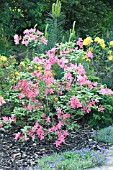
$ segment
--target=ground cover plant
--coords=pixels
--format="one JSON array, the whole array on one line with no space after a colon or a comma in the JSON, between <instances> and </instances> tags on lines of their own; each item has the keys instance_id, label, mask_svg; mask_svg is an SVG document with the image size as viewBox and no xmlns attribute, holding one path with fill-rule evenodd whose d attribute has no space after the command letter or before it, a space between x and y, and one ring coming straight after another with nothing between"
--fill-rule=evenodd
<instances>
[{"instance_id":1,"label":"ground cover plant","mask_svg":"<svg viewBox=\"0 0 113 170\"><path fill-rule=\"evenodd\" d=\"M105 162L106 158L105 153L104 155L104 150L102 151L92 151L88 148L83 149L74 151L72 151L64 152L60 154L58 154L56 153L49 156L45 156L41 159L38 160L38 162L37 166L28 168L25 168L25 170L82 170L86 168L97 166L99 166Z\"/></svg>"},{"instance_id":2,"label":"ground cover plant","mask_svg":"<svg viewBox=\"0 0 113 170\"><path fill-rule=\"evenodd\" d=\"M100 141L106 142L112 144L113 144L113 125L109 126L108 127L96 130L93 132L93 136Z\"/></svg>"}]
</instances>

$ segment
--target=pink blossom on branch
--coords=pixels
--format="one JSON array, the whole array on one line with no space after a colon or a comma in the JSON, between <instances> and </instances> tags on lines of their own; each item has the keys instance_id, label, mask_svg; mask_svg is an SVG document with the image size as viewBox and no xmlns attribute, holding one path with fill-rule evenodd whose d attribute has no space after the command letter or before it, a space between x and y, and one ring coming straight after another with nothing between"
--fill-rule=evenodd
<instances>
[{"instance_id":1,"label":"pink blossom on branch","mask_svg":"<svg viewBox=\"0 0 113 170\"><path fill-rule=\"evenodd\" d=\"M15 140L17 140L21 137L21 133L19 132L15 134Z\"/></svg>"},{"instance_id":2,"label":"pink blossom on branch","mask_svg":"<svg viewBox=\"0 0 113 170\"><path fill-rule=\"evenodd\" d=\"M87 51L86 54L86 58L91 58L92 60L93 56L93 53L91 51Z\"/></svg>"},{"instance_id":3,"label":"pink blossom on branch","mask_svg":"<svg viewBox=\"0 0 113 170\"><path fill-rule=\"evenodd\" d=\"M40 41L44 43L46 46L48 41L48 39L47 41L43 35L40 39Z\"/></svg>"},{"instance_id":4,"label":"pink blossom on branch","mask_svg":"<svg viewBox=\"0 0 113 170\"><path fill-rule=\"evenodd\" d=\"M78 99L77 97L73 96L70 98L70 103L72 108L78 108L82 107L82 105Z\"/></svg>"}]
</instances>

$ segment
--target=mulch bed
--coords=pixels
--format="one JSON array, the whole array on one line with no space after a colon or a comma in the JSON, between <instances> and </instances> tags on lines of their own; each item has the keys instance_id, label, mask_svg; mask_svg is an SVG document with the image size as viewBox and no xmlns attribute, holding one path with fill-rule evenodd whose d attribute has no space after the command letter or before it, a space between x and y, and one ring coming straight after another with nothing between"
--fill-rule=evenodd
<instances>
[{"instance_id":1,"label":"mulch bed","mask_svg":"<svg viewBox=\"0 0 113 170\"><path fill-rule=\"evenodd\" d=\"M6 130L2 129L0 131L0 170L24 170L25 168L26 167L31 166L35 166L37 163L37 158L41 157L46 154L51 154L55 152L61 152L71 150L78 150L85 147L89 147L92 149L96 149L96 150L100 149L107 148L110 146L106 143L100 142L92 138L92 132L91 128L85 127L84 128L76 129L75 131L71 132L71 136L68 136L66 139L66 143L59 147L57 149L53 141L51 141L46 138L42 141L41 142L38 138L36 141L28 141L24 143L23 142L15 141L14 136L15 130L13 129L15 128Z\"/></svg>"}]
</instances>

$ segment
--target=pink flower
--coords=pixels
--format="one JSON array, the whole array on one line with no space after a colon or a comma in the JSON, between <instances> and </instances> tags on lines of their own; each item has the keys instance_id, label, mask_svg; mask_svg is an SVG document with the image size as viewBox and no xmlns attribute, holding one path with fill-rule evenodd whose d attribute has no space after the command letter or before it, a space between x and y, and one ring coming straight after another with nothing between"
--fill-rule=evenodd
<instances>
[{"instance_id":1,"label":"pink flower","mask_svg":"<svg viewBox=\"0 0 113 170\"><path fill-rule=\"evenodd\" d=\"M9 117L4 116L4 117L1 118L6 122L10 121L9 120Z\"/></svg>"},{"instance_id":2,"label":"pink flower","mask_svg":"<svg viewBox=\"0 0 113 170\"><path fill-rule=\"evenodd\" d=\"M105 88L104 87L102 84L101 87L100 92L104 95L109 95L107 94L113 95L113 91L111 89Z\"/></svg>"},{"instance_id":3,"label":"pink flower","mask_svg":"<svg viewBox=\"0 0 113 170\"><path fill-rule=\"evenodd\" d=\"M84 68L81 63L80 63L77 68L76 70L79 74L83 75L81 74L85 75L86 74L86 70L85 72Z\"/></svg>"},{"instance_id":4,"label":"pink flower","mask_svg":"<svg viewBox=\"0 0 113 170\"><path fill-rule=\"evenodd\" d=\"M46 46L48 41L48 39L47 41L43 35L40 39Z\"/></svg>"},{"instance_id":5,"label":"pink flower","mask_svg":"<svg viewBox=\"0 0 113 170\"><path fill-rule=\"evenodd\" d=\"M57 123L57 128L60 129L61 129L62 123L60 120L58 124Z\"/></svg>"},{"instance_id":6,"label":"pink flower","mask_svg":"<svg viewBox=\"0 0 113 170\"><path fill-rule=\"evenodd\" d=\"M42 78L42 73L38 71L34 71L32 74L32 76L36 76L40 81Z\"/></svg>"},{"instance_id":7,"label":"pink flower","mask_svg":"<svg viewBox=\"0 0 113 170\"><path fill-rule=\"evenodd\" d=\"M74 108L78 108L82 107L82 105L79 101L78 98L77 98L74 96L73 95L70 99L71 107Z\"/></svg>"},{"instance_id":8,"label":"pink flower","mask_svg":"<svg viewBox=\"0 0 113 170\"><path fill-rule=\"evenodd\" d=\"M24 108L28 107L26 106L26 102L24 102L23 107Z\"/></svg>"},{"instance_id":9,"label":"pink flower","mask_svg":"<svg viewBox=\"0 0 113 170\"><path fill-rule=\"evenodd\" d=\"M66 63L68 63L68 61L65 57L61 57L63 58L58 59L58 64L61 68L65 68L66 69L67 68Z\"/></svg>"},{"instance_id":10,"label":"pink flower","mask_svg":"<svg viewBox=\"0 0 113 170\"><path fill-rule=\"evenodd\" d=\"M24 138L25 141L29 140L29 139L25 133Z\"/></svg>"},{"instance_id":11,"label":"pink flower","mask_svg":"<svg viewBox=\"0 0 113 170\"><path fill-rule=\"evenodd\" d=\"M64 78L67 80L73 80L73 78L70 72L64 74Z\"/></svg>"},{"instance_id":12,"label":"pink flower","mask_svg":"<svg viewBox=\"0 0 113 170\"><path fill-rule=\"evenodd\" d=\"M59 140L61 143L65 142L65 138L62 134L59 138Z\"/></svg>"},{"instance_id":13,"label":"pink flower","mask_svg":"<svg viewBox=\"0 0 113 170\"><path fill-rule=\"evenodd\" d=\"M30 103L27 108L28 108L29 111L32 111L33 107Z\"/></svg>"},{"instance_id":14,"label":"pink flower","mask_svg":"<svg viewBox=\"0 0 113 170\"><path fill-rule=\"evenodd\" d=\"M79 75L77 76L77 80L81 86L85 84L87 84L87 80L88 80L86 75L83 76Z\"/></svg>"},{"instance_id":15,"label":"pink flower","mask_svg":"<svg viewBox=\"0 0 113 170\"><path fill-rule=\"evenodd\" d=\"M66 129L64 132L64 133L65 138L68 134L68 131Z\"/></svg>"},{"instance_id":16,"label":"pink flower","mask_svg":"<svg viewBox=\"0 0 113 170\"><path fill-rule=\"evenodd\" d=\"M91 51L87 51L86 53L86 57L89 58L91 58L92 60L93 56L93 53Z\"/></svg>"},{"instance_id":17,"label":"pink flower","mask_svg":"<svg viewBox=\"0 0 113 170\"><path fill-rule=\"evenodd\" d=\"M62 110L59 106L57 109L57 113L60 113L61 115L62 111Z\"/></svg>"},{"instance_id":18,"label":"pink flower","mask_svg":"<svg viewBox=\"0 0 113 170\"><path fill-rule=\"evenodd\" d=\"M29 40L24 39L26 38L23 38L22 43L23 44L26 46L27 46L29 42L27 41Z\"/></svg>"},{"instance_id":19,"label":"pink flower","mask_svg":"<svg viewBox=\"0 0 113 170\"><path fill-rule=\"evenodd\" d=\"M19 99L21 99L25 97L26 96L22 93L21 92L18 96Z\"/></svg>"},{"instance_id":20,"label":"pink flower","mask_svg":"<svg viewBox=\"0 0 113 170\"><path fill-rule=\"evenodd\" d=\"M77 45L81 48L83 48L83 42L82 38L78 38Z\"/></svg>"},{"instance_id":21,"label":"pink flower","mask_svg":"<svg viewBox=\"0 0 113 170\"><path fill-rule=\"evenodd\" d=\"M43 112L42 118L45 119L46 118L46 114L44 113Z\"/></svg>"},{"instance_id":22,"label":"pink flower","mask_svg":"<svg viewBox=\"0 0 113 170\"><path fill-rule=\"evenodd\" d=\"M27 35L28 35L30 31L27 29L26 30L25 29L23 33Z\"/></svg>"},{"instance_id":23,"label":"pink flower","mask_svg":"<svg viewBox=\"0 0 113 170\"><path fill-rule=\"evenodd\" d=\"M0 128L4 126L3 122L0 122Z\"/></svg>"},{"instance_id":24,"label":"pink flower","mask_svg":"<svg viewBox=\"0 0 113 170\"><path fill-rule=\"evenodd\" d=\"M58 119L61 118L61 113L57 113L56 116L57 114Z\"/></svg>"},{"instance_id":25,"label":"pink flower","mask_svg":"<svg viewBox=\"0 0 113 170\"><path fill-rule=\"evenodd\" d=\"M100 106L98 107L101 112L104 112L105 108L104 109L102 105L98 105Z\"/></svg>"},{"instance_id":26,"label":"pink flower","mask_svg":"<svg viewBox=\"0 0 113 170\"><path fill-rule=\"evenodd\" d=\"M61 141L57 141L59 140L55 141L56 148L57 147L61 145Z\"/></svg>"},{"instance_id":27,"label":"pink flower","mask_svg":"<svg viewBox=\"0 0 113 170\"><path fill-rule=\"evenodd\" d=\"M13 115L11 115L11 118L14 123L16 123L16 117Z\"/></svg>"},{"instance_id":28,"label":"pink flower","mask_svg":"<svg viewBox=\"0 0 113 170\"><path fill-rule=\"evenodd\" d=\"M49 115L46 119L46 123L49 123L50 122L50 118Z\"/></svg>"},{"instance_id":29,"label":"pink flower","mask_svg":"<svg viewBox=\"0 0 113 170\"><path fill-rule=\"evenodd\" d=\"M18 45L20 40L21 40L21 36L18 36L16 33L14 36L14 41L16 45Z\"/></svg>"},{"instance_id":30,"label":"pink flower","mask_svg":"<svg viewBox=\"0 0 113 170\"><path fill-rule=\"evenodd\" d=\"M64 114L63 117L64 119L69 118L70 118L70 114L68 113Z\"/></svg>"},{"instance_id":31,"label":"pink flower","mask_svg":"<svg viewBox=\"0 0 113 170\"><path fill-rule=\"evenodd\" d=\"M38 35L42 35L44 34L40 31L38 30L36 31Z\"/></svg>"},{"instance_id":32,"label":"pink flower","mask_svg":"<svg viewBox=\"0 0 113 170\"><path fill-rule=\"evenodd\" d=\"M90 113L91 112L91 108L89 107L83 106L83 108L81 110L85 113Z\"/></svg>"},{"instance_id":33,"label":"pink flower","mask_svg":"<svg viewBox=\"0 0 113 170\"><path fill-rule=\"evenodd\" d=\"M50 131L53 132L57 131L58 129L58 127L57 126L53 126Z\"/></svg>"},{"instance_id":34,"label":"pink flower","mask_svg":"<svg viewBox=\"0 0 113 170\"><path fill-rule=\"evenodd\" d=\"M21 133L19 132L15 134L15 140L17 140L21 137Z\"/></svg>"},{"instance_id":35,"label":"pink flower","mask_svg":"<svg viewBox=\"0 0 113 170\"><path fill-rule=\"evenodd\" d=\"M54 94L54 90L51 88L49 88L45 90L45 95L50 94Z\"/></svg>"},{"instance_id":36,"label":"pink flower","mask_svg":"<svg viewBox=\"0 0 113 170\"><path fill-rule=\"evenodd\" d=\"M98 82L93 82L92 84L93 86L97 86L98 84Z\"/></svg>"},{"instance_id":37,"label":"pink flower","mask_svg":"<svg viewBox=\"0 0 113 170\"><path fill-rule=\"evenodd\" d=\"M41 135L40 138L40 140L43 140L44 139L44 135Z\"/></svg>"},{"instance_id":38,"label":"pink flower","mask_svg":"<svg viewBox=\"0 0 113 170\"><path fill-rule=\"evenodd\" d=\"M36 131L36 133L38 136L42 136L43 135L44 137L44 132L41 126L40 129L39 127Z\"/></svg>"}]
</instances>

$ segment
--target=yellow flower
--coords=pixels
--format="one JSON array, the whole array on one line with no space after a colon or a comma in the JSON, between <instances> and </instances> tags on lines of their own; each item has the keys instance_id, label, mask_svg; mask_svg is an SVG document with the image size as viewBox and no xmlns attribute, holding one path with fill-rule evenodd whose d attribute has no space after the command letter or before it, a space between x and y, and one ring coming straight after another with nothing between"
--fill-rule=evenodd
<instances>
[{"instance_id":1,"label":"yellow flower","mask_svg":"<svg viewBox=\"0 0 113 170\"><path fill-rule=\"evenodd\" d=\"M0 56L0 60L5 61L7 61L7 58L4 56Z\"/></svg>"},{"instance_id":2,"label":"yellow flower","mask_svg":"<svg viewBox=\"0 0 113 170\"><path fill-rule=\"evenodd\" d=\"M100 40L99 36L98 38L97 36L94 40L95 42L99 42Z\"/></svg>"},{"instance_id":3,"label":"yellow flower","mask_svg":"<svg viewBox=\"0 0 113 170\"><path fill-rule=\"evenodd\" d=\"M100 44L104 44L105 43L104 39L101 39L97 42Z\"/></svg>"},{"instance_id":4,"label":"yellow flower","mask_svg":"<svg viewBox=\"0 0 113 170\"><path fill-rule=\"evenodd\" d=\"M113 56L109 56L108 58L109 60L113 60Z\"/></svg>"},{"instance_id":5,"label":"yellow flower","mask_svg":"<svg viewBox=\"0 0 113 170\"><path fill-rule=\"evenodd\" d=\"M42 70L42 66L38 66L37 68L38 70Z\"/></svg>"},{"instance_id":6,"label":"yellow flower","mask_svg":"<svg viewBox=\"0 0 113 170\"><path fill-rule=\"evenodd\" d=\"M86 46L90 44L92 42L93 42L92 38L91 37L87 37L85 40L84 38L83 45L87 45Z\"/></svg>"},{"instance_id":7,"label":"yellow flower","mask_svg":"<svg viewBox=\"0 0 113 170\"><path fill-rule=\"evenodd\" d=\"M19 73L17 72L18 71L14 72L14 75L15 77L18 76Z\"/></svg>"},{"instance_id":8,"label":"yellow flower","mask_svg":"<svg viewBox=\"0 0 113 170\"><path fill-rule=\"evenodd\" d=\"M28 70L32 70L34 68L30 66L29 65Z\"/></svg>"},{"instance_id":9,"label":"yellow flower","mask_svg":"<svg viewBox=\"0 0 113 170\"><path fill-rule=\"evenodd\" d=\"M108 53L109 54L111 55L112 54L112 50L109 50Z\"/></svg>"},{"instance_id":10,"label":"yellow flower","mask_svg":"<svg viewBox=\"0 0 113 170\"><path fill-rule=\"evenodd\" d=\"M91 60L87 58L86 60L87 62L91 62Z\"/></svg>"},{"instance_id":11,"label":"yellow flower","mask_svg":"<svg viewBox=\"0 0 113 170\"><path fill-rule=\"evenodd\" d=\"M53 99L56 101L58 101L58 98L56 97Z\"/></svg>"},{"instance_id":12,"label":"yellow flower","mask_svg":"<svg viewBox=\"0 0 113 170\"><path fill-rule=\"evenodd\" d=\"M20 65L24 67L25 67L25 63L24 62L20 62Z\"/></svg>"},{"instance_id":13,"label":"yellow flower","mask_svg":"<svg viewBox=\"0 0 113 170\"><path fill-rule=\"evenodd\" d=\"M113 41L110 41L110 46L113 47Z\"/></svg>"},{"instance_id":14,"label":"yellow flower","mask_svg":"<svg viewBox=\"0 0 113 170\"><path fill-rule=\"evenodd\" d=\"M53 83L50 83L50 87L53 87L54 86Z\"/></svg>"},{"instance_id":15,"label":"yellow flower","mask_svg":"<svg viewBox=\"0 0 113 170\"><path fill-rule=\"evenodd\" d=\"M99 45L103 48L105 48L105 44L103 43Z\"/></svg>"}]
</instances>

